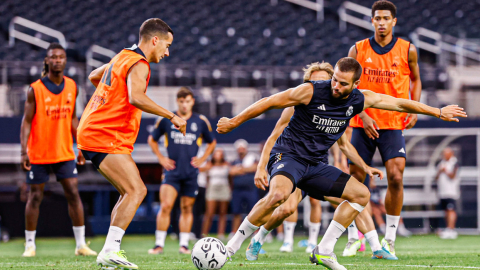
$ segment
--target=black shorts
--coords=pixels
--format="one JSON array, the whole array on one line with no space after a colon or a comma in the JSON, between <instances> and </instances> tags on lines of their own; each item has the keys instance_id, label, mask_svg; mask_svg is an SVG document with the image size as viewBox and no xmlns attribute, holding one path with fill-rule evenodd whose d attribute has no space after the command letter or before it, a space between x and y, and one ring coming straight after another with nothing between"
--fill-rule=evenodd
<instances>
[{"instance_id":1,"label":"black shorts","mask_svg":"<svg viewBox=\"0 0 480 270\"><path fill-rule=\"evenodd\" d=\"M98 170L100 169L99 167L101 163L108 154L108 153L95 152L93 151L81 150L86 160L90 160L93 164L96 169Z\"/></svg>"},{"instance_id":2,"label":"black shorts","mask_svg":"<svg viewBox=\"0 0 480 270\"><path fill-rule=\"evenodd\" d=\"M440 206L442 210L456 210L456 200L448 198L444 199L440 199Z\"/></svg>"},{"instance_id":3,"label":"black shorts","mask_svg":"<svg viewBox=\"0 0 480 270\"><path fill-rule=\"evenodd\" d=\"M320 200L322 200L324 196L328 196L340 198L349 179L350 175L347 174L335 167L321 162L317 164L311 164L290 154L272 153L267 168L272 180L275 175L282 175L290 179L293 184L293 188L292 192L294 192L296 187L307 192L310 197Z\"/></svg>"},{"instance_id":4,"label":"black shorts","mask_svg":"<svg viewBox=\"0 0 480 270\"><path fill-rule=\"evenodd\" d=\"M359 154L366 164L371 166L373 157L377 148L379 149L382 159L383 163L393 158L400 157L406 158L405 145L405 140L402 130L378 130L379 138L374 140L370 139L366 134L363 128L353 128L352 132L352 136L351 143L355 148ZM350 161L349 159L349 164L354 164Z\"/></svg>"},{"instance_id":5,"label":"black shorts","mask_svg":"<svg viewBox=\"0 0 480 270\"><path fill-rule=\"evenodd\" d=\"M75 160L71 160L67 161L50 164L31 164L31 170L27 172L26 183L29 184L42 184L49 181L50 170L56 175L57 182L64 179L71 178L76 178L78 175Z\"/></svg>"}]
</instances>

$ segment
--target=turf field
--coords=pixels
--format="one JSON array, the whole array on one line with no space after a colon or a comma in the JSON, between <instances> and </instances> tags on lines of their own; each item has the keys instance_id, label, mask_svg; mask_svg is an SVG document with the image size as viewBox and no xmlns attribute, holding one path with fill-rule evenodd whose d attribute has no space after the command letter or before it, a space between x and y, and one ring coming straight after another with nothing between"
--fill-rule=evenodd
<instances>
[{"instance_id":1,"label":"turf field","mask_svg":"<svg viewBox=\"0 0 480 270\"><path fill-rule=\"evenodd\" d=\"M359 256L352 258L339 257L339 261L349 269L421 269L425 268L448 269L480 269L480 236L462 236L455 240L441 240L432 235L397 239L397 254L400 261L370 260L370 252L365 252ZM6 243L0 243L0 269L99 269L94 263L96 258L74 257L74 240L63 238L37 239L37 257L31 258L22 258L23 247L23 238ZM126 250L129 260L139 265L140 269L196 269L191 262L189 256L178 254L178 241L167 240L165 254L155 256L146 254L147 250L153 246L153 235L151 236L125 236L121 247ZM276 241L272 243L264 245L267 254L261 256L257 262L245 262L244 250L249 243L245 243L241 250L234 257L232 262L228 262L223 269L323 269L318 266L311 265L303 248L296 247L293 253L287 254L278 252L281 242ZM91 239L91 247L98 252L103 244L104 236ZM347 240L346 237L341 237L338 242L336 252L340 256L342 250ZM296 243L302 238L297 237Z\"/></svg>"}]
</instances>

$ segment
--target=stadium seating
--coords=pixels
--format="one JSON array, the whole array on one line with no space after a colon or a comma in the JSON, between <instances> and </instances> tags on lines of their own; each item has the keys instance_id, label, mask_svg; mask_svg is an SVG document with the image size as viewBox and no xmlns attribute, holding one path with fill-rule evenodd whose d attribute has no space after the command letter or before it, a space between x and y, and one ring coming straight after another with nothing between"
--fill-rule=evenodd
<instances>
[{"instance_id":1,"label":"stadium seating","mask_svg":"<svg viewBox=\"0 0 480 270\"><path fill-rule=\"evenodd\" d=\"M275 65L298 66L316 60L334 61L347 53L349 48L356 40L369 36L372 32L350 25L346 33L339 33L337 11L342 1L326 1L326 18L323 24L317 23L314 11L283 1L278 1L277 5L271 6L270 1L258 0L241 0L237 1L219 0L194 1L190 0L166 1L157 1L149 0L137 2L131 1L80 1L54 0L46 2L38 0L26 1L4 0L0 5L0 44L7 44L8 24L14 16L21 16L60 31L64 33L73 51L70 55L75 57L77 61L82 61L89 46L96 44L117 51L137 41L138 28L145 18L160 17L170 24L175 32L175 38L170 57L164 62L217 65ZM478 37L480 18L474 15L480 7L479 1L427 0L394 1L398 7L398 20L397 34L405 36L419 26L455 36ZM42 60L43 54L29 46L18 41L13 49L0 45L0 59ZM372 0L354 1L367 7L372 4ZM418 15L418 10L422 10L422 15Z\"/></svg>"}]
</instances>

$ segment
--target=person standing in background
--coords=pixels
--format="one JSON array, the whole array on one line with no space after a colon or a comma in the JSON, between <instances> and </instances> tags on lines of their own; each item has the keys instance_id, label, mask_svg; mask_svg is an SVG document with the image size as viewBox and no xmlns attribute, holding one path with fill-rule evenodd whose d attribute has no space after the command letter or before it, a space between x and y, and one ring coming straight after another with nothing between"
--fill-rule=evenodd
<instances>
[{"instance_id":1,"label":"person standing in background","mask_svg":"<svg viewBox=\"0 0 480 270\"><path fill-rule=\"evenodd\" d=\"M208 170L207 173L207 185L205 198L206 200L206 209L202 230L202 236L207 236L211 227L213 217L218 207L218 233L217 238L221 240L225 239L225 235L228 208L232 195L231 184L229 178L229 173L230 167L228 162L225 161L223 149L218 149L214 151L211 161L207 165Z\"/></svg>"},{"instance_id":2,"label":"person standing in background","mask_svg":"<svg viewBox=\"0 0 480 270\"><path fill-rule=\"evenodd\" d=\"M460 180L458 176L458 169L459 167L457 158L455 157L452 149L448 147L443 150L443 158L437 168L437 173L435 179L438 183L438 195L440 199L440 207L445 211L446 229L439 234L440 238L445 239L457 239L458 234L455 229L457 219L456 206L456 202L460 197Z\"/></svg>"},{"instance_id":3,"label":"person standing in background","mask_svg":"<svg viewBox=\"0 0 480 270\"><path fill-rule=\"evenodd\" d=\"M234 142L234 146L239 157L232 163L233 166L230 170L230 174L233 178L233 186L231 206L232 214L234 214L231 231L229 239L235 234L242 220L242 214L248 214L259 199L259 195L254 182L254 178L258 161L258 157L254 154L248 152L248 143L245 139L240 139Z\"/></svg>"}]
</instances>

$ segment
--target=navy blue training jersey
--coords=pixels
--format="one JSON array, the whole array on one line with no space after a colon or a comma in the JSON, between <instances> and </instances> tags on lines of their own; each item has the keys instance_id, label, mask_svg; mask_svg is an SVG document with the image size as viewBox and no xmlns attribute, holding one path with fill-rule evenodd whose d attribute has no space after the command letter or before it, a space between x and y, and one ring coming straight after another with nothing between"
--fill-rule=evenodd
<instances>
[{"instance_id":1,"label":"navy blue training jersey","mask_svg":"<svg viewBox=\"0 0 480 270\"><path fill-rule=\"evenodd\" d=\"M308 105L301 105L295 106L295 111L288 125L276 142L271 153L289 153L299 157L309 162L316 163L322 162L327 163L328 151L331 146L340 138L345 131L351 118L363 111L364 105L364 96L358 89L354 89L347 99L336 99L332 97L331 88L331 80L325 80L323 81L311 81L314 87L314 92L311 100Z\"/></svg>"},{"instance_id":2,"label":"navy blue training jersey","mask_svg":"<svg viewBox=\"0 0 480 270\"><path fill-rule=\"evenodd\" d=\"M187 177L192 175L198 173L198 169L194 168L191 164L191 159L196 156L199 148L204 140L205 143L211 143L214 139L214 135L210 124L208 120L205 116L194 113L187 121L187 127L185 136L171 123L169 119L164 118L158 121L155 128L151 134L154 140L158 141L162 135L165 135L165 146L167 150L169 158L175 161L176 168L171 171L165 171L165 173L176 177Z\"/></svg>"}]
</instances>

